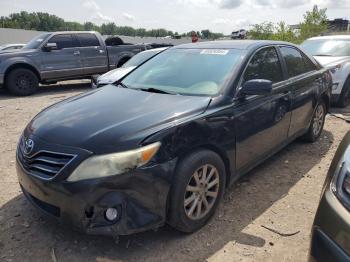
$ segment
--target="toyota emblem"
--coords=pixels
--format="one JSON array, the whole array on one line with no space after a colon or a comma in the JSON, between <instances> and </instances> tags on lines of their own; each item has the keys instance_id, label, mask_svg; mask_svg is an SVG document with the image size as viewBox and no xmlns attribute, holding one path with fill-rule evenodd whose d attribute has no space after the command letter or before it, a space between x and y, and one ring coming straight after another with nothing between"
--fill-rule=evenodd
<instances>
[{"instance_id":1,"label":"toyota emblem","mask_svg":"<svg viewBox=\"0 0 350 262\"><path fill-rule=\"evenodd\" d=\"M28 155L33 151L34 147L34 141L31 139L27 139L25 142L24 148L24 152L27 156Z\"/></svg>"}]
</instances>

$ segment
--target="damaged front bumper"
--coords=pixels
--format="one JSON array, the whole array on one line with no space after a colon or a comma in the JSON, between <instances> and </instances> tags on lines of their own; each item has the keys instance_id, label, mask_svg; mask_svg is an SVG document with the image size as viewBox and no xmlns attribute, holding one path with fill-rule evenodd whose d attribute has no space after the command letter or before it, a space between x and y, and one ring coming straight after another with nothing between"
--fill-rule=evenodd
<instances>
[{"instance_id":1,"label":"damaged front bumper","mask_svg":"<svg viewBox=\"0 0 350 262\"><path fill-rule=\"evenodd\" d=\"M17 172L20 184L24 194L31 203L46 214L62 223L67 224L78 230L89 234L106 235L126 235L157 228L165 224L166 218L167 197L169 191L171 178L174 170L176 159L165 163L154 165L150 167L137 169L128 173L107 178L102 179L88 180L71 183L64 181L45 181L32 175L27 173L17 161ZM109 208L115 208L119 212L116 220L111 222L106 217L106 210Z\"/></svg>"}]
</instances>

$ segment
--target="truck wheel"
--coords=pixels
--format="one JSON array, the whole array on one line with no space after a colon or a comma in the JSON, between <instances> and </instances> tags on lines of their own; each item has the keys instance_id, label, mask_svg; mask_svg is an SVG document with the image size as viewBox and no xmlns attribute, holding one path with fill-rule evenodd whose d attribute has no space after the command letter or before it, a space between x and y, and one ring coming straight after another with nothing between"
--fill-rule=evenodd
<instances>
[{"instance_id":1,"label":"truck wheel","mask_svg":"<svg viewBox=\"0 0 350 262\"><path fill-rule=\"evenodd\" d=\"M344 84L341 94L337 103L338 106L341 107L345 107L349 105L350 103L350 76L349 76Z\"/></svg>"},{"instance_id":2,"label":"truck wheel","mask_svg":"<svg viewBox=\"0 0 350 262\"><path fill-rule=\"evenodd\" d=\"M32 71L28 69L24 68L19 68L11 71L8 75L6 81L6 86L9 91L15 95L22 96L26 96L30 95L34 93L38 90L39 86L39 81L37 75Z\"/></svg>"},{"instance_id":3,"label":"truck wheel","mask_svg":"<svg viewBox=\"0 0 350 262\"><path fill-rule=\"evenodd\" d=\"M207 150L200 150L191 154L182 160L177 167L173 186L171 190L170 195L168 223L177 230L188 233L193 232L204 226L214 213L223 195L225 187L225 168L222 159L214 152Z\"/></svg>"},{"instance_id":4,"label":"truck wheel","mask_svg":"<svg viewBox=\"0 0 350 262\"><path fill-rule=\"evenodd\" d=\"M320 136L323 130L324 125L325 121L326 111L326 107L325 102L321 100L318 104L315 110L308 130L306 134L302 137L305 141L310 142L315 142Z\"/></svg>"},{"instance_id":5,"label":"truck wheel","mask_svg":"<svg viewBox=\"0 0 350 262\"><path fill-rule=\"evenodd\" d=\"M117 67L118 68L125 64L130 58L129 57L125 57L123 58L118 62Z\"/></svg>"}]
</instances>

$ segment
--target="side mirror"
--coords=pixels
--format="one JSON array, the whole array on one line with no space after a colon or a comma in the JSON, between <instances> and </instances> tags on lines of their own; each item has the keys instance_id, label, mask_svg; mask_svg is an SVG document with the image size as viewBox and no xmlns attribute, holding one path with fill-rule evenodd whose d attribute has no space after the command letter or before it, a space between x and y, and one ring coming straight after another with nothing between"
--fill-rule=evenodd
<instances>
[{"instance_id":1,"label":"side mirror","mask_svg":"<svg viewBox=\"0 0 350 262\"><path fill-rule=\"evenodd\" d=\"M263 79L254 79L252 80L246 81L243 85L241 90L240 93L244 95L266 95L271 93L272 91L272 81Z\"/></svg>"},{"instance_id":2,"label":"side mirror","mask_svg":"<svg viewBox=\"0 0 350 262\"><path fill-rule=\"evenodd\" d=\"M45 52L46 51L49 52L54 50L58 50L58 48L57 43L46 43L43 48Z\"/></svg>"}]
</instances>

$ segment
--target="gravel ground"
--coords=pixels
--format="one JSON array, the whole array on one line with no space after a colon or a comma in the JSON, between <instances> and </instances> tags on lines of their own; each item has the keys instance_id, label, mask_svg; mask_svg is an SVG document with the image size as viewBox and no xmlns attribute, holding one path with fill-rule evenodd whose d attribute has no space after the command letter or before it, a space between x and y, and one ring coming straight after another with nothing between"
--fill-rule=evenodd
<instances>
[{"instance_id":1,"label":"gravel ground","mask_svg":"<svg viewBox=\"0 0 350 262\"><path fill-rule=\"evenodd\" d=\"M90 86L86 83L79 82L42 88L41 92L31 97L18 98L10 96L5 92L0 92L0 132L1 138L0 157L0 261L174 261L306 261L308 253L310 231L324 178L339 142L350 127L348 123L333 116L328 116L323 135L318 142L311 144L296 141L255 169L228 190L216 215L206 227L191 235L180 234L167 226L158 230L119 238L118 242L109 237L87 236L73 231L41 217L24 198L20 190L15 173L15 150L18 139L27 122L45 107L70 96L86 91ZM289 237L283 237L262 227L263 225L285 233L298 233ZM350 107L342 111L349 114Z\"/></svg>"}]
</instances>

